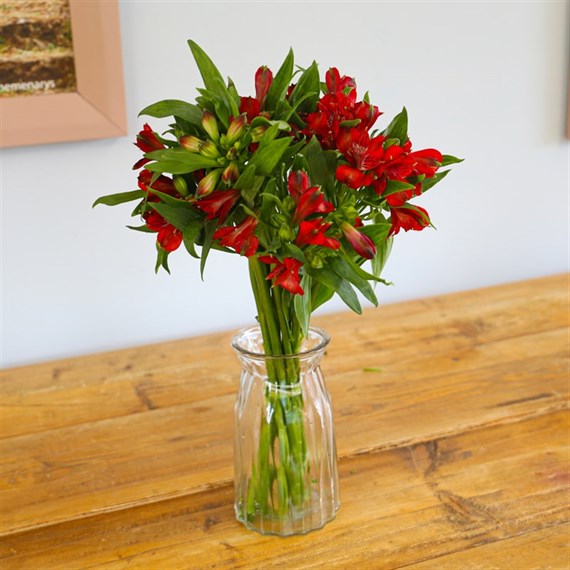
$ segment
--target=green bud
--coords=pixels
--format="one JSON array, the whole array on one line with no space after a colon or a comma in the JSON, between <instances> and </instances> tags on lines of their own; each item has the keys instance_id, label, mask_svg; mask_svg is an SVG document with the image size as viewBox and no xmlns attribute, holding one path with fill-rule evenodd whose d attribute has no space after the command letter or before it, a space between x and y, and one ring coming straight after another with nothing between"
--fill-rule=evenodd
<instances>
[{"instance_id":1,"label":"green bud","mask_svg":"<svg viewBox=\"0 0 570 570\"><path fill-rule=\"evenodd\" d=\"M186 181L183 177L174 175L176 176L173 177L173 182L176 189L179 194L184 197L188 196L189 192L188 187Z\"/></svg>"},{"instance_id":2,"label":"green bud","mask_svg":"<svg viewBox=\"0 0 570 570\"><path fill-rule=\"evenodd\" d=\"M237 150L233 147L229 149L226 155L226 158L231 161L237 158L238 154Z\"/></svg>"},{"instance_id":3,"label":"green bud","mask_svg":"<svg viewBox=\"0 0 570 570\"><path fill-rule=\"evenodd\" d=\"M282 225L281 225L278 231L278 234L281 239L285 241L292 241L293 237L292 231L291 230L288 225L284 224Z\"/></svg>"},{"instance_id":4,"label":"green bud","mask_svg":"<svg viewBox=\"0 0 570 570\"><path fill-rule=\"evenodd\" d=\"M321 257L317 254L318 255L313 255L310 261L310 264L312 268L317 269L321 269L323 266L323 261Z\"/></svg>"},{"instance_id":5,"label":"green bud","mask_svg":"<svg viewBox=\"0 0 570 570\"><path fill-rule=\"evenodd\" d=\"M197 188L196 193L198 197L202 197L207 195L211 193L215 188L220 177L222 172L221 169L216 169L211 171L211 172L199 181Z\"/></svg>"},{"instance_id":6,"label":"green bud","mask_svg":"<svg viewBox=\"0 0 570 570\"><path fill-rule=\"evenodd\" d=\"M233 119L229 126L226 136L226 145L231 146L242 137L245 132L246 116L245 114L242 114L237 117Z\"/></svg>"},{"instance_id":7,"label":"green bud","mask_svg":"<svg viewBox=\"0 0 570 570\"><path fill-rule=\"evenodd\" d=\"M216 118L212 112L205 110L202 117L202 125L204 129L212 140L216 143L219 139L219 133Z\"/></svg>"},{"instance_id":8,"label":"green bud","mask_svg":"<svg viewBox=\"0 0 570 570\"><path fill-rule=\"evenodd\" d=\"M220 157L220 154L216 145L214 142L208 140L203 143L201 148L199 152L203 156L210 158L214 158L215 159Z\"/></svg>"},{"instance_id":9,"label":"green bud","mask_svg":"<svg viewBox=\"0 0 570 570\"><path fill-rule=\"evenodd\" d=\"M291 213L295 210L296 206L296 204L294 200L291 196L286 196L282 201L283 207L285 212L290 213Z\"/></svg>"},{"instance_id":10,"label":"green bud","mask_svg":"<svg viewBox=\"0 0 570 570\"><path fill-rule=\"evenodd\" d=\"M235 162L231 162L225 169L222 175L222 179L226 184L230 184L234 182L238 179L239 175L239 170L237 165Z\"/></svg>"},{"instance_id":11,"label":"green bud","mask_svg":"<svg viewBox=\"0 0 570 570\"><path fill-rule=\"evenodd\" d=\"M186 150L190 152L197 153L201 151L204 141L194 136L190 135L186 135L179 138L180 145Z\"/></svg>"},{"instance_id":12,"label":"green bud","mask_svg":"<svg viewBox=\"0 0 570 570\"><path fill-rule=\"evenodd\" d=\"M268 127L264 126L258 126L251 130L252 142L256 143L259 142L264 135Z\"/></svg>"}]
</instances>

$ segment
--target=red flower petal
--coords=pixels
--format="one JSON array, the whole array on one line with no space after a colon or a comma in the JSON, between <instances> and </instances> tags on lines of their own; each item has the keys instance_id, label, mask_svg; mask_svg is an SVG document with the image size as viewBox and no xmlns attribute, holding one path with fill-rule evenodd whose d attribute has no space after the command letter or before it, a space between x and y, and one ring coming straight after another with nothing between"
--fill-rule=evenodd
<instances>
[{"instance_id":1,"label":"red flower petal","mask_svg":"<svg viewBox=\"0 0 570 570\"><path fill-rule=\"evenodd\" d=\"M157 239L158 242L162 248L169 252L176 250L180 245L182 241L183 237L182 233L172 225L168 224L167 226L163 228L158 232Z\"/></svg>"},{"instance_id":2,"label":"red flower petal","mask_svg":"<svg viewBox=\"0 0 570 570\"><path fill-rule=\"evenodd\" d=\"M249 121L256 117L260 114L260 104L258 100L252 97L240 97L240 103L239 110L241 114L245 113Z\"/></svg>"},{"instance_id":3,"label":"red flower petal","mask_svg":"<svg viewBox=\"0 0 570 570\"><path fill-rule=\"evenodd\" d=\"M422 230L430 224L429 215L427 211L421 207L408 205L400 208L391 208L391 219L390 217L391 227L389 236L397 234L402 228L405 231L414 230L418 231Z\"/></svg>"},{"instance_id":4,"label":"red flower petal","mask_svg":"<svg viewBox=\"0 0 570 570\"><path fill-rule=\"evenodd\" d=\"M345 222L341 226L344 235L356 252L362 257L366 259L372 259L376 253L376 247L373 241L366 235L358 231L356 228Z\"/></svg>"},{"instance_id":5,"label":"red flower petal","mask_svg":"<svg viewBox=\"0 0 570 570\"><path fill-rule=\"evenodd\" d=\"M348 165L340 165L336 171L336 176L337 180L348 185L350 188L355 189L370 185L374 179L372 175L367 174Z\"/></svg>"}]
</instances>

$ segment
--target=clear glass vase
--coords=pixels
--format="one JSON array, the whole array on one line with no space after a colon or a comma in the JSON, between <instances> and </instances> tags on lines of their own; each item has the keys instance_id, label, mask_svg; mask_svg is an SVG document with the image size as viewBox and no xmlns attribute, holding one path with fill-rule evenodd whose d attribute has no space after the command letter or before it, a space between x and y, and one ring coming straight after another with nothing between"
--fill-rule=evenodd
<instances>
[{"instance_id":1,"label":"clear glass vase","mask_svg":"<svg viewBox=\"0 0 570 570\"><path fill-rule=\"evenodd\" d=\"M265 356L260 328L254 327L238 332L231 342L243 366L240 385L235 407L234 459L235 477L235 508L237 519L246 526L263 534L274 534L282 536L305 533L322 527L335 517L339 504L337 462L331 401L319 365L330 338L324 331L312 327L298 354L287 356Z\"/></svg>"}]
</instances>

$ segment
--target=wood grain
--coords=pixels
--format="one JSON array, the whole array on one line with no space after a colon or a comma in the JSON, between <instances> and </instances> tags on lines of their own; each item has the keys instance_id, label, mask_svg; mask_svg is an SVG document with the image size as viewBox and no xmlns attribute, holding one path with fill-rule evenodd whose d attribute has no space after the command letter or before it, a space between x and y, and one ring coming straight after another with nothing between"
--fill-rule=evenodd
<instances>
[{"instance_id":1,"label":"wood grain","mask_svg":"<svg viewBox=\"0 0 570 570\"><path fill-rule=\"evenodd\" d=\"M3 570L29 568L74 568L79 556L83 568L123 569L128 568L397 568L424 561L427 568L439 568L441 557L541 531L559 533L569 514L567 442L568 413L559 412L512 424L475 430L461 435L344 459L340 463L342 506L335 521L324 528L307 536L284 539L262 536L246 530L235 522L232 505L232 487L228 484L193 495L5 537L0 552Z\"/></svg>"},{"instance_id":2,"label":"wood grain","mask_svg":"<svg viewBox=\"0 0 570 570\"><path fill-rule=\"evenodd\" d=\"M318 317L314 323L327 329L333 338L323 368L333 398L341 474L341 508L336 521L321 531L288 540L263 537L245 530L234 521L232 506L232 411L240 368L229 346L231 332L8 370L2 376L1 502L2 568L229 568L397 568L410 565L423 568L502 568L501 546L517 555L553 546L543 568L568 568L563 538L568 520L568 428L566 416L569 384L568 275L563 275L387 306L358 316L343 313ZM483 555L490 566L477 566Z\"/></svg>"}]
</instances>

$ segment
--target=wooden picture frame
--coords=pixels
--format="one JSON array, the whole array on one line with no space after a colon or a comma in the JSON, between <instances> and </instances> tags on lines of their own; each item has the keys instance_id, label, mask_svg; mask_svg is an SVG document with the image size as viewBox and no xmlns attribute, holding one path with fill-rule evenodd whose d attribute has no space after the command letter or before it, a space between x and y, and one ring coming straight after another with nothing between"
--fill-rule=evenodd
<instances>
[{"instance_id":1,"label":"wooden picture frame","mask_svg":"<svg viewBox=\"0 0 570 570\"><path fill-rule=\"evenodd\" d=\"M0 98L0 110L1 126L0 147L7 147L123 136L128 133L126 116L118 4L117 0L70 0L71 26L77 85L76 92L47 95L34 95L10 98Z\"/></svg>"}]
</instances>

